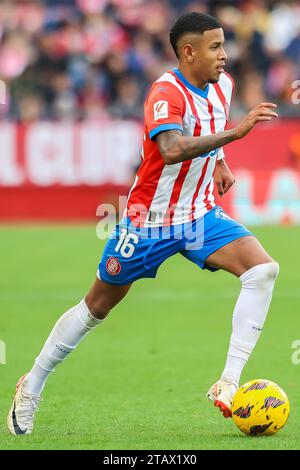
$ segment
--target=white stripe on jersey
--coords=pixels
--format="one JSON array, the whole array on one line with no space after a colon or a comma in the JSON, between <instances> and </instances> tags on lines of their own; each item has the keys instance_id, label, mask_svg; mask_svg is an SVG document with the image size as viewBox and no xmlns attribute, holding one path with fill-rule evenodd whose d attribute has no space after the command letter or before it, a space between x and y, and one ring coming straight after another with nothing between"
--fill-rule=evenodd
<instances>
[{"instance_id":1,"label":"white stripe on jersey","mask_svg":"<svg viewBox=\"0 0 300 470\"><path fill-rule=\"evenodd\" d=\"M182 163L171 165L165 165L157 185L156 191L151 204L149 211L159 214L155 219L155 224L161 224L168 209L169 204L174 184L179 173L182 165Z\"/></svg>"},{"instance_id":2,"label":"white stripe on jersey","mask_svg":"<svg viewBox=\"0 0 300 470\"><path fill-rule=\"evenodd\" d=\"M224 112L224 108L216 91L214 87L212 85L209 90L208 97L213 106L213 112L215 120L215 129L216 133L221 132L223 131L226 124L226 117ZM225 98L227 97L224 94Z\"/></svg>"},{"instance_id":3,"label":"white stripe on jersey","mask_svg":"<svg viewBox=\"0 0 300 470\"><path fill-rule=\"evenodd\" d=\"M216 156L214 157L209 159L209 163L208 164L206 173L202 184L197 197L194 204L195 206L195 214L196 218L200 217L201 216L205 213L207 212L206 206L204 202L205 197L205 191L209 183L213 184L213 172L215 167L216 161ZM214 205L214 200L213 195L209 193L211 197L208 197L208 203L209 201L212 206Z\"/></svg>"},{"instance_id":4,"label":"white stripe on jersey","mask_svg":"<svg viewBox=\"0 0 300 470\"><path fill-rule=\"evenodd\" d=\"M232 81L227 74L223 73L220 76L220 78L218 83L221 88L224 95L229 106L231 101L233 89L233 83Z\"/></svg>"},{"instance_id":5,"label":"white stripe on jersey","mask_svg":"<svg viewBox=\"0 0 300 470\"><path fill-rule=\"evenodd\" d=\"M203 167L205 163L206 159L204 158L198 158L193 160L186 177L181 190L180 195L177 206L174 216L174 221L179 215L179 211L182 211L181 207L185 207L189 213L191 209L191 202L196 189L197 185L202 173Z\"/></svg>"}]
</instances>

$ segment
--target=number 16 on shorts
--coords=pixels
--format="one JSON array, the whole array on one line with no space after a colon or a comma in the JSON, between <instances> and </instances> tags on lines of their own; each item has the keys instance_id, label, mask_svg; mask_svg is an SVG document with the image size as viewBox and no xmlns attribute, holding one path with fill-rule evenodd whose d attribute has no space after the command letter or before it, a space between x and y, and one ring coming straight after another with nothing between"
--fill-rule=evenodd
<instances>
[{"instance_id":1,"label":"number 16 on shorts","mask_svg":"<svg viewBox=\"0 0 300 470\"><path fill-rule=\"evenodd\" d=\"M130 258L133 254L135 250L135 245L137 245L139 238L137 234L133 233L128 233L126 228L122 228L121 231L120 237L118 243L115 248L116 253L120 252L121 255L125 258Z\"/></svg>"}]
</instances>

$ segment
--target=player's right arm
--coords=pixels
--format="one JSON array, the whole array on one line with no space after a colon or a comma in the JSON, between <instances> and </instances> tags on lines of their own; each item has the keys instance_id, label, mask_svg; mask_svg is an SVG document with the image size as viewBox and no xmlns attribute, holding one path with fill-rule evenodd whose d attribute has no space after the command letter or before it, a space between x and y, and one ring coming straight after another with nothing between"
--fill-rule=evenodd
<instances>
[{"instance_id":1,"label":"player's right arm","mask_svg":"<svg viewBox=\"0 0 300 470\"><path fill-rule=\"evenodd\" d=\"M211 135L196 137L191 137L183 136L181 132L177 130L172 130L159 133L156 138L160 153L166 164L174 164L196 158L201 155L223 146L231 142L245 137L253 128L259 122L264 121L268 121L279 116L272 110L278 106L273 103L261 103L251 110L248 114L235 128Z\"/></svg>"}]
</instances>

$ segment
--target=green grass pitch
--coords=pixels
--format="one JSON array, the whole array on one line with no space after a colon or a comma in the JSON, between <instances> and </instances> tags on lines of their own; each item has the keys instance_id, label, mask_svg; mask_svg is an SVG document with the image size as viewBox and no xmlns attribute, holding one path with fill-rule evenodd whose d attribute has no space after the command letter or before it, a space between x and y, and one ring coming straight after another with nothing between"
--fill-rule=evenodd
<instances>
[{"instance_id":1,"label":"green grass pitch","mask_svg":"<svg viewBox=\"0 0 300 470\"><path fill-rule=\"evenodd\" d=\"M179 255L168 260L160 269L156 280L141 280L134 285L129 295L111 314L104 324L93 332L49 379L37 417L33 436L10 436L6 429L6 416L17 379L30 368L54 323L63 312L82 298L93 281L103 245L96 237L94 225L44 226L17 226L1 226L0 340L6 343L7 364L1 366L0 449L261 449L300 449L300 365L292 365L292 342L300 338L300 288L299 255L300 227L258 228L255 232L272 256L280 262L281 270L268 319L258 345L243 373L242 382L256 378L271 379L283 387L290 398L291 414L286 428L273 437L246 437L236 428L231 420L226 420L205 398L206 390L219 376L223 368L230 335L232 311L240 288L239 281L229 274L203 272Z\"/></svg>"}]
</instances>

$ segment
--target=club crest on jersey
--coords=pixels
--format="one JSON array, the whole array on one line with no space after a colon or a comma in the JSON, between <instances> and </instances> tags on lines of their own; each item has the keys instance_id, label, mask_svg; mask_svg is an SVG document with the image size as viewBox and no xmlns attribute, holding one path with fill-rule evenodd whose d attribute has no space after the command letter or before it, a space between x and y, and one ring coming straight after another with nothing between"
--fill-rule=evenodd
<instances>
[{"instance_id":1,"label":"club crest on jersey","mask_svg":"<svg viewBox=\"0 0 300 470\"><path fill-rule=\"evenodd\" d=\"M118 259L114 257L110 256L112 257L109 257L106 263L106 270L109 275L114 276L118 275L120 273L121 269L121 265Z\"/></svg>"},{"instance_id":2,"label":"club crest on jersey","mask_svg":"<svg viewBox=\"0 0 300 470\"><path fill-rule=\"evenodd\" d=\"M168 118L168 102L164 100L161 100L154 103L154 120L156 121L160 119Z\"/></svg>"}]
</instances>

